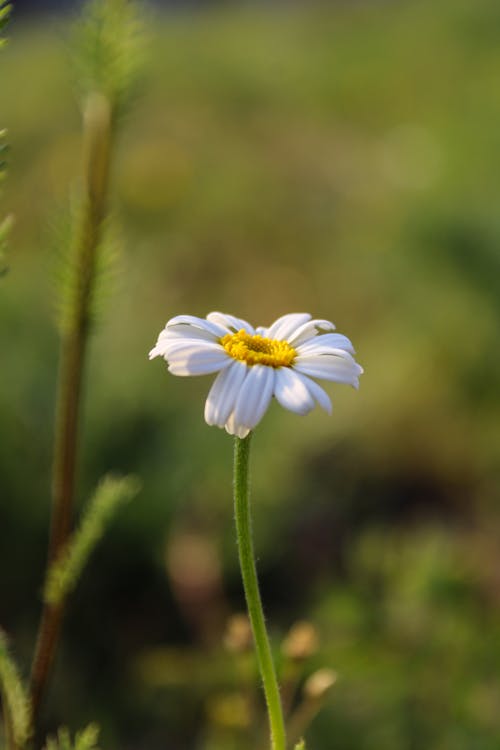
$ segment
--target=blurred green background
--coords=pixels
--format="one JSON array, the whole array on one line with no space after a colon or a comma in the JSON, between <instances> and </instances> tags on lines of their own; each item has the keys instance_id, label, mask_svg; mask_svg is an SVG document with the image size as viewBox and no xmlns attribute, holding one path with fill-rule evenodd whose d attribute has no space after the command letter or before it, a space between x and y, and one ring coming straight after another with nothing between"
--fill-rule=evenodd
<instances>
[{"instance_id":1,"label":"blurred green background","mask_svg":"<svg viewBox=\"0 0 500 750\"><path fill-rule=\"evenodd\" d=\"M298 683L324 665L338 672L338 681L306 733L310 750L497 750L500 746L500 520L498 505L500 442L499 378L500 270L500 4L495 0L309 4L305 7L217 6L194 13L150 14L149 61L141 94L118 143L113 193L124 246L120 272L91 346L87 376L79 497L82 503L105 471L138 473L144 490L117 518L73 596L46 712L46 726L101 724L103 749L259 750L240 705L242 659L222 646L227 617L243 609L231 508L231 438L203 422L203 403L212 378L174 379L161 361L148 362L147 354L168 317L224 310L264 325L287 311L304 311L333 320L353 341L365 370L359 393L333 384L334 417L317 411L304 420L273 405L256 434L252 458L255 532L264 602L276 649L295 620L308 620L319 630L320 649L296 669ZM0 392L0 545L2 552L0 619L27 674L39 611L49 518L51 448L58 348L54 317L54 227L80 167L80 116L68 66L64 20L22 17L11 26L11 43L0 61L2 112L13 148L4 204L17 218L11 239L10 272L0 282L1 387ZM246 656L244 671L253 682L253 667Z\"/></svg>"}]
</instances>

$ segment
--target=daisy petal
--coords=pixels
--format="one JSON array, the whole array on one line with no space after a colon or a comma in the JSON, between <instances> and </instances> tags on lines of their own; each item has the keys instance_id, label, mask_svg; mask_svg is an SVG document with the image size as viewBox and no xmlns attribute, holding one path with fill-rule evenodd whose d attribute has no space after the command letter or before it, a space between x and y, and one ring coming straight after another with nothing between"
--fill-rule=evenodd
<instances>
[{"instance_id":1,"label":"daisy petal","mask_svg":"<svg viewBox=\"0 0 500 750\"><path fill-rule=\"evenodd\" d=\"M160 337L162 334L169 339L183 338L196 338L212 342L216 342L220 337L213 332L213 331L185 324L172 324L174 325L169 325L161 332Z\"/></svg>"},{"instance_id":2,"label":"daisy petal","mask_svg":"<svg viewBox=\"0 0 500 750\"><path fill-rule=\"evenodd\" d=\"M215 380L209 392L205 406L205 421L210 425L224 426L233 409L241 386L249 368L242 362L234 361L228 367L221 371Z\"/></svg>"},{"instance_id":3,"label":"daisy petal","mask_svg":"<svg viewBox=\"0 0 500 750\"><path fill-rule=\"evenodd\" d=\"M311 344L306 347L297 349L297 359L304 357L311 357L327 355L338 357L352 363L355 363L354 357L344 349L339 348L339 349L328 346L322 346L320 339L322 337L318 337L318 343L314 345Z\"/></svg>"},{"instance_id":4,"label":"daisy petal","mask_svg":"<svg viewBox=\"0 0 500 750\"><path fill-rule=\"evenodd\" d=\"M314 407L314 399L298 373L294 373L292 369L285 367L281 367L276 370L276 380L274 388L274 394L279 403L285 408L298 414L304 415L310 412Z\"/></svg>"},{"instance_id":5,"label":"daisy petal","mask_svg":"<svg viewBox=\"0 0 500 750\"><path fill-rule=\"evenodd\" d=\"M297 344L296 340L292 344L299 354L305 353L317 347L328 347L332 349L342 349L352 354L356 353L350 340L345 335L333 333L315 336L302 343Z\"/></svg>"},{"instance_id":6,"label":"daisy petal","mask_svg":"<svg viewBox=\"0 0 500 750\"><path fill-rule=\"evenodd\" d=\"M211 345L207 343L203 346L190 344L179 348L169 352L168 357L168 369L172 374L182 376L190 376L207 374L221 370L229 365L234 361L230 356L226 354L222 348L216 345Z\"/></svg>"},{"instance_id":7,"label":"daisy petal","mask_svg":"<svg viewBox=\"0 0 500 750\"><path fill-rule=\"evenodd\" d=\"M295 370L309 376L332 381L349 384L357 388L359 386L358 377L362 372L362 368L353 361L348 361L341 357L330 355L320 355L318 356L300 356L296 358L293 365Z\"/></svg>"},{"instance_id":8,"label":"daisy petal","mask_svg":"<svg viewBox=\"0 0 500 750\"><path fill-rule=\"evenodd\" d=\"M161 346L157 343L154 348L150 350L148 356L149 360L151 360L159 356L164 356L164 351Z\"/></svg>"},{"instance_id":9,"label":"daisy petal","mask_svg":"<svg viewBox=\"0 0 500 750\"><path fill-rule=\"evenodd\" d=\"M256 426L263 416L269 405L273 393L275 380L275 372L274 368L261 365L255 365L251 367L241 387L234 409L234 425L236 429L245 428L252 429Z\"/></svg>"},{"instance_id":10,"label":"daisy petal","mask_svg":"<svg viewBox=\"0 0 500 750\"><path fill-rule=\"evenodd\" d=\"M331 321L320 319L315 319L304 323L298 328L293 333L288 340L289 343L295 347L321 334L325 334L335 330L335 326Z\"/></svg>"},{"instance_id":11,"label":"daisy petal","mask_svg":"<svg viewBox=\"0 0 500 750\"><path fill-rule=\"evenodd\" d=\"M166 329L163 329L160 333L157 340L155 347L149 352L149 358L150 360L158 356L165 356L165 346L169 339Z\"/></svg>"},{"instance_id":12,"label":"daisy petal","mask_svg":"<svg viewBox=\"0 0 500 750\"><path fill-rule=\"evenodd\" d=\"M172 326L183 325L191 327L200 328L203 330L211 332L215 338L219 338L227 334L227 330L224 328L206 319L199 318L195 316L185 315L180 315L169 320L166 326L167 330ZM190 329L186 328L186 334L188 335Z\"/></svg>"},{"instance_id":13,"label":"daisy petal","mask_svg":"<svg viewBox=\"0 0 500 750\"><path fill-rule=\"evenodd\" d=\"M244 329L248 334L254 335L255 331L253 327L246 321L231 315L218 312L212 312L207 315L207 319L211 322L228 329L228 332L234 333Z\"/></svg>"},{"instance_id":14,"label":"daisy petal","mask_svg":"<svg viewBox=\"0 0 500 750\"><path fill-rule=\"evenodd\" d=\"M324 389L309 377L298 372L295 372L295 375L302 380L312 396L316 401L320 407L330 415L332 412L332 406L330 398Z\"/></svg>"},{"instance_id":15,"label":"daisy petal","mask_svg":"<svg viewBox=\"0 0 500 750\"><path fill-rule=\"evenodd\" d=\"M149 359L159 356L166 356L167 352L174 342L192 342L194 338L210 343L214 343L214 337L209 333L200 329L190 328L186 332L186 326L180 326L182 333L170 330L166 328L161 331L158 337L156 345L149 353ZM202 334L199 337L198 333Z\"/></svg>"},{"instance_id":16,"label":"daisy petal","mask_svg":"<svg viewBox=\"0 0 500 750\"><path fill-rule=\"evenodd\" d=\"M170 359L171 356L183 350L199 351L216 349L220 352L224 352L223 347L212 341L208 341L196 338L180 337L175 336L173 337L165 337L156 348L160 350L165 359Z\"/></svg>"},{"instance_id":17,"label":"daisy petal","mask_svg":"<svg viewBox=\"0 0 500 750\"><path fill-rule=\"evenodd\" d=\"M311 315L306 313L291 313L283 316L277 319L269 328L266 334L267 337L279 340L288 340L296 329L311 319Z\"/></svg>"},{"instance_id":18,"label":"daisy petal","mask_svg":"<svg viewBox=\"0 0 500 750\"><path fill-rule=\"evenodd\" d=\"M227 421L225 425L226 432L230 434L238 437L242 439L246 437L249 433L250 429L242 425L236 425L235 420L234 412L232 412Z\"/></svg>"}]
</instances>

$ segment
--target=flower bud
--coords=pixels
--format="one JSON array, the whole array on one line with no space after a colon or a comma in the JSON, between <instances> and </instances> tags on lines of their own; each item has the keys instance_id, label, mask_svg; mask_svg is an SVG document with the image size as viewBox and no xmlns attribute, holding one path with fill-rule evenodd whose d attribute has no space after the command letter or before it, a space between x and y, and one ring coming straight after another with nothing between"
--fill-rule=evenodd
<instances>
[{"instance_id":1,"label":"flower bud","mask_svg":"<svg viewBox=\"0 0 500 750\"><path fill-rule=\"evenodd\" d=\"M335 671L328 668L321 668L313 673L306 681L303 688L305 696L309 699L314 700L322 700L334 685L337 680L338 675Z\"/></svg>"},{"instance_id":2,"label":"flower bud","mask_svg":"<svg viewBox=\"0 0 500 750\"><path fill-rule=\"evenodd\" d=\"M224 644L227 650L234 653L240 653L251 650L253 638L250 623L246 614L239 613L231 616L228 620L224 637Z\"/></svg>"},{"instance_id":3,"label":"flower bud","mask_svg":"<svg viewBox=\"0 0 500 750\"><path fill-rule=\"evenodd\" d=\"M317 652L319 644L318 634L316 628L310 623L306 621L299 621L292 626L282 644L282 650L285 656L294 661L303 661Z\"/></svg>"}]
</instances>

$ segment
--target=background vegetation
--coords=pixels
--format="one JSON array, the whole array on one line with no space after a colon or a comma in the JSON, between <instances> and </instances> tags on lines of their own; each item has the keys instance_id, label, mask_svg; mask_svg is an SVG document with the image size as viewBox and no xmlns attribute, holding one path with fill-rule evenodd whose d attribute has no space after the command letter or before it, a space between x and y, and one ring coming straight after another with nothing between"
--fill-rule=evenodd
<instances>
[{"instance_id":1,"label":"background vegetation","mask_svg":"<svg viewBox=\"0 0 500 750\"><path fill-rule=\"evenodd\" d=\"M147 363L147 354L167 318L182 312L201 315L218 308L263 324L292 309L332 319L353 340L366 371L359 394L333 386L334 416L316 413L304 421L274 405L255 436L253 490L263 596L277 648L295 619L307 619L318 628L321 646L299 677L327 665L338 672L338 684L307 734L312 750L495 750L500 744L499 411L499 303L500 7L495 0L322 5L274 9L235 7L151 17L150 59L143 92L121 138L114 177L115 211L120 218L124 250L120 273L90 350L80 488L82 501L108 470L140 475L144 486L139 497L123 509L74 594L46 712L46 727L102 725L102 748L243 749L246 715L237 699L239 659L222 647L227 618L243 608L232 520L230 438L203 423L202 410L209 379L173 380L160 362ZM5 204L17 219L10 239L9 272L0 282L0 475L1 623L27 672L38 618L46 551L57 345L53 307L54 229L69 186L79 173L79 115L67 61L63 22L25 17L12 25L10 45L2 57L2 115L12 147Z\"/></svg>"}]
</instances>

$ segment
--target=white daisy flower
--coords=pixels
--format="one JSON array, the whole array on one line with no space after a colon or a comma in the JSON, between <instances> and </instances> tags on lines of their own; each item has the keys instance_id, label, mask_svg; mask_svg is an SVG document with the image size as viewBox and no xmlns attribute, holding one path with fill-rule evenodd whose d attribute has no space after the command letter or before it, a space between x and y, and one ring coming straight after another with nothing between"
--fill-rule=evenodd
<instances>
[{"instance_id":1,"label":"white daisy flower","mask_svg":"<svg viewBox=\"0 0 500 750\"><path fill-rule=\"evenodd\" d=\"M203 375L218 372L205 403L205 419L208 424L224 428L231 434L243 438L261 422L273 395L283 407L301 415L309 413L317 403L330 414L332 405L329 396L312 378L317 378L351 385L356 388L360 385L358 379L363 370L353 357L354 350L349 338L334 332L335 326L327 320L313 320L308 313L293 313L282 316L269 327L254 328L246 321L227 314L212 311L205 319L184 315L172 318L160 334L156 345L149 354L150 359L161 356L167 361L169 370L173 375L186 376Z\"/></svg>"}]
</instances>

